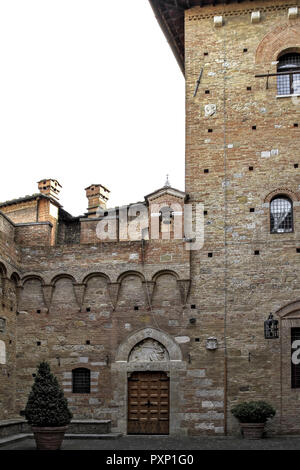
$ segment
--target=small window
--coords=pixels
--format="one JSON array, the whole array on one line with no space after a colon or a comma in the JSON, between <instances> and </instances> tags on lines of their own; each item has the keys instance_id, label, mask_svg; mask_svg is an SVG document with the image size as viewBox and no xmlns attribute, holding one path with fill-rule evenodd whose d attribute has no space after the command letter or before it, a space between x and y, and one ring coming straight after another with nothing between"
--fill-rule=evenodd
<instances>
[{"instance_id":1,"label":"small window","mask_svg":"<svg viewBox=\"0 0 300 470\"><path fill-rule=\"evenodd\" d=\"M270 226L271 233L284 233L293 231L293 218L292 201L288 197L283 195L279 195L272 199L270 206L270 222L271 228Z\"/></svg>"},{"instance_id":2,"label":"small window","mask_svg":"<svg viewBox=\"0 0 300 470\"><path fill-rule=\"evenodd\" d=\"M280 75L277 76L277 89L278 95L283 95L300 94L300 54L294 53L288 53L281 56L278 61L277 71L278 73L289 72L288 74Z\"/></svg>"},{"instance_id":3,"label":"small window","mask_svg":"<svg viewBox=\"0 0 300 470\"><path fill-rule=\"evenodd\" d=\"M75 393L90 393L90 370L85 368L77 368L72 371L72 392Z\"/></svg>"}]
</instances>

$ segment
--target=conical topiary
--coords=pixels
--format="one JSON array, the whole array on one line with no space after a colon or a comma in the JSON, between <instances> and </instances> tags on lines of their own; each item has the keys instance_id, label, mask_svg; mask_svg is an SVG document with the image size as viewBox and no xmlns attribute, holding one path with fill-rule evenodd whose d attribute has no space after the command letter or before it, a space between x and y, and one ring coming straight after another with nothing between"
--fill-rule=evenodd
<instances>
[{"instance_id":1,"label":"conical topiary","mask_svg":"<svg viewBox=\"0 0 300 470\"><path fill-rule=\"evenodd\" d=\"M49 364L46 362L41 362L38 367L37 374L29 396L25 410L25 416L30 425L40 427L55 427L64 426L70 423L72 415L68 407L68 404L63 392L55 376L51 372Z\"/></svg>"}]
</instances>

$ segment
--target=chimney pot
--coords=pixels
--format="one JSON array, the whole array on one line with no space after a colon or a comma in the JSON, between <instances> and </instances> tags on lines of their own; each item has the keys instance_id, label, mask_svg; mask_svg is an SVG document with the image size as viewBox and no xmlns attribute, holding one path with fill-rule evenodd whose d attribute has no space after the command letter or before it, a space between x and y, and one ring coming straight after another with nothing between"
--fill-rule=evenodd
<instances>
[{"instance_id":1,"label":"chimney pot","mask_svg":"<svg viewBox=\"0 0 300 470\"><path fill-rule=\"evenodd\" d=\"M93 184L86 188L85 187L86 195L88 202L88 217L97 217L97 209L101 208L102 209L106 209L106 204L109 198L110 191L102 185L98 184Z\"/></svg>"},{"instance_id":2,"label":"chimney pot","mask_svg":"<svg viewBox=\"0 0 300 470\"><path fill-rule=\"evenodd\" d=\"M53 179L43 179L38 182L38 188L40 192L41 193L51 197L57 200L59 200L59 195L61 186L59 182L57 180Z\"/></svg>"}]
</instances>

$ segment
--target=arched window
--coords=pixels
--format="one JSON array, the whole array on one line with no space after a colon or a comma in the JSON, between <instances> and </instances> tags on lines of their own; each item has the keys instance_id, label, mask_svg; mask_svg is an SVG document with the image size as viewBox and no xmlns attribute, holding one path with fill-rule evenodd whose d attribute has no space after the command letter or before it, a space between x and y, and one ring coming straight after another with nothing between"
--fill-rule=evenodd
<instances>
[{"instance_id":1,"label":"arched window","mask_svg":"<svg viewBox=\"0 0 300 470\"><path fill-rule=\"evenodd\" d=\"M72 392L75 393L90 393L90 370L85 368L78 368L73 370L72 371Z\"/></svg>"},{"instance_id":2,"label":"arched window","mask_svg":"<svg viewBox=\"0 0 300 470\"><path fill-rule=\"evenodd\" d=\"M293 210L292 203L291 199L284 195L277 195L271 200L270 207L270 227L271 233L275 233L292 232L293 230Z\"/></svg>"},{"instance_id":3,"label":"arched window","mask_svg":"<svg viewBox=\"0 0 300 470\"><path fill-rule=\"evenodd\" d=\"M277 76L277 89L278 95L283 95L300 94L300 53L287 53L278 58L277 73L290 72L294 72L289 74L281 75Z\"/></svg>"}]
</instances>

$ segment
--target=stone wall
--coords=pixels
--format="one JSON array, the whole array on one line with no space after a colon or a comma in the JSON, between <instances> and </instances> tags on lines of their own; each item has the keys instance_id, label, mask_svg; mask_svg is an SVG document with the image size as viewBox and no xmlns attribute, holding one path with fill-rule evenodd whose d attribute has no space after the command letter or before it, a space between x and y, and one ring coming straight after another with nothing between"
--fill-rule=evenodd
<instances>
[{"instance_id":1,"label":"stone wall","mask_svg":"<svg viewBox=\"0 0 300 470\"><path fill-rule=\"evenodd\" d=\"M7 419L15 416L16 373L16 317L18 290L17 286L19 282L20 274L20 253L18 247L14 244L15 232L15 226L6 216L0 213L0 419Z\"/></svg>"},{"instance_id":2,"label":"stone wall","mask_svg":"<svg viewBox=\"0 0 300 470\"><path fill-rule=\"evenodd\" d=\"M227 420L228 433L236 432L238 427L230 412L231 405L249 399L265 399L276 407L277 415L271 426L271 431L290 432L289 420L286 416L291 389L288 394L280 386L282 361L281 340L264 340L263 323L270 313L299 298L299 222L299 126L299 105L290 98L277 98L276 78L270 76L266 90L266 78L255 78L256 74L275 73L278 54L285 49L299 45L300 19L288 19L288 8L294 5L285 2L273 1L244 3L202 8L198 7L186 11L185 19L186 63L186 191L193 202L203 202L205 206L205 245L201 251L191 253L191 294L189 302L197 305L199 322L201 326L199 347L192 352L196 367L206 369L206 390L196 390L194 396L203 397L197 404L201 412L196 419L195 428L200 432L211 432L224 426L223 412ZM294 217L294 229L292 233L270 234L269 204L270 196L282 193L289 195L293 201ZM220 342L217 354L205 351L203 341L207 336L216 336ZM294 396L292 412L299 415L299 390L291 390ZM251 22L251 13L260 10L260 22ZM197 95L193 96L201 68L203 72ZM225 397L224 407L218 394L223 390ZM292 429L300 431L299 426L293 421ZM215 16L222 17L215 27ZM285 365L290 368L290 355Z\"/></svg>"}]
</instances>

